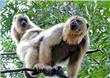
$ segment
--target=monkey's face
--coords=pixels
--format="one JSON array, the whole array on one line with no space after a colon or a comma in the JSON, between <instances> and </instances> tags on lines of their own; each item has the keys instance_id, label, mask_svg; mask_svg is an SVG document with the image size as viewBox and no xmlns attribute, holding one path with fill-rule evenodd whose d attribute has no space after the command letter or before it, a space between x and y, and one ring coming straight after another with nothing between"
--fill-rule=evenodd
<instances>
[{"instance_id":1,"label":"monkey's face","mask_svg":"<svg viewBox=\"0 0 110 78\"><path fill-rule=\"evenodd\" d=\"M69 41L66 39L69 39L70 43L72 42L73 43L74 42L79 43L82 39L87 33L88 29L88 24L86 19L82 17L78 16L73 16L67 20L64 26L63 33L64 37L64 41L65 40Z\"/></svg>"},{"instance_id":2,"label":"monkey's face","mask_svg":"<svg viewBox=\"0 0 110 78\"><path fill-rule=\"evenodd\" d=\"M78 34L77 35L87 31L88 27L88 24L85 18L78 16L74 16L70 18L66 23L66 28L70 30L69 31L73 32L74 34Z\"/></svg>"},{"instance_id":3,"label":"monkey's face","mask_svg":"<svg viewBox=\"0 0 110 78\"><path fill-rule=\"evenodd\" d=\"M20 26L25 27L28 25L28 20L27 19L22 17L23 18L19 18L18 23L19 21Z\"/></svg>"},{"instance_id":4,"label":"monkey's face","mask_svg":"<svg viewBox=\"0 0 110 78\"><path fill-rule=\"evenodd\" d=\"M16 26L17 25L19 28L26 29L29 27L29 20L28 16L27 16L23 14L19 14L15 15L13 19L13 24L14 22Z\"/></svg>"}]
</instances>

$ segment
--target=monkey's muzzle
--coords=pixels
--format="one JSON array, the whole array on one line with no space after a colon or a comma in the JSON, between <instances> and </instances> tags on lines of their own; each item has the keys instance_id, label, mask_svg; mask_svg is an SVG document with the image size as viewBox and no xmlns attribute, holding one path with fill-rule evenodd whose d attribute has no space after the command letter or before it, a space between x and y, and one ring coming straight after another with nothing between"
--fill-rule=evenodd
<instances>
[{"instance_id":1,"label":"monkey's muzzle","mask_svg":"<svg viewBox=\"0 0 110 78\"><path fill-rule=\"evenodd\" d=\"M82 25L82 21L80 20L72 20L70 24L70 29L73 30L77 30L81 29Z\"/></svg>"},{"instance_id":2,"label":"monkey's muzzle","mask_svg":"<svg viewBox=\"0 0 110 78\"><path fill-rule=\"evenodd\" d=\"M19 19L20 24L22 27L26 27L27 25L27 20L24 18L20 18L22 19Z\"/></svg>"}]
</instances>

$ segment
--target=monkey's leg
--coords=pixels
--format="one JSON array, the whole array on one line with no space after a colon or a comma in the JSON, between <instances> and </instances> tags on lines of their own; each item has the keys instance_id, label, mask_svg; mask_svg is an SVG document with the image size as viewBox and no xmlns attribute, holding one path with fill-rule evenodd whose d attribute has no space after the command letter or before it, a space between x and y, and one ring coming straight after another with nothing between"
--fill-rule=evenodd
<instances>
[{"instance_id":1,"label":"monkey's leg","mask_svg":"<svg viewBox=\"0 0 110 78\"><path fill-rule=\"evenodd\" d=\"M43 43L42 42L40 46L39 57L39 62L42 64L47 65L51 65L51 59L52 61L51 54L51 48L47 45L46 45Z\"/></svg>"},{"instance_id":2,"label":"monkey's leg","mask_svg":"<svg viewBox=\"0 0 110 78\"><path fill-rule=\"evenodd\" d=\"M37 49L35 48L30 47L27 51L27 53L25 57L25 66L26 68L30 68L34 69L35 64L39 63L38 62L38 56ZM32 75L33 72L29 71L27 72L31 75L33 76L31 77L36 77L36 75Z\"/></svg>"},{"instance_id":3,"label":"monkey's leg","mask_svg":"<svg viewBox=\"0 0 110 78\"><path fill-rule=\"evenodd\" d=\"M80 51L79 55L78 52L76 52L77 54L74 55L70 57L68 65L68 74L69 78L77 78L77 74L79 70L83 57L85 53L81 53Z\"/></svg>"},{"instance_id":4,"label":"monkey's leg","mask_svg":"<svg viewBox=\"0 0 110 78\"><path fill-rule=\"evenodd\" d=\"M77 78L77 74L80 66L80 61L78 61L71 64L68 64L68 74L69 78Z\"/></svg>"}]
</instances>

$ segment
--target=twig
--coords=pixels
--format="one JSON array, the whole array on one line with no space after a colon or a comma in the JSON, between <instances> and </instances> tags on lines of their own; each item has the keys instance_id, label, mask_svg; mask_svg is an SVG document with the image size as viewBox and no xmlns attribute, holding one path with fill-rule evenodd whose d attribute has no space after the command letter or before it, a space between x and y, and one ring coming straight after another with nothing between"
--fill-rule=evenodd
<instances>
[{"instance_id":1,"label":"twig","mask_svg":"<svg viewBox=\"0 0 110 78\"><path fill-rule=\"evenodd\" d=\"M86 52L87 54L91 53L95 53L96 52L101 51L101 49L93 49L91 50L90 50Z\"/></svg>"}]
</instances>

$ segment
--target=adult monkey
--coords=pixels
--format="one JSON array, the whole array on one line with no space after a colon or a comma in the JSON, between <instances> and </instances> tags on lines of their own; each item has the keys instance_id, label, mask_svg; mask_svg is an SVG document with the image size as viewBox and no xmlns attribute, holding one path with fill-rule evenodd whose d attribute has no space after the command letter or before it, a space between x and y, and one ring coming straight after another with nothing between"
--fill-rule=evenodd
<instances>
[{"instance_id":1,"label":"adult monkey","mask_svg":"<svg viewBox=\"0 0 110 78\"><path fill-rule=\"evenodd\" d=\"M58 24L51 28L45 31L40 33L37 37L32 40L32 42L31 42L33 46L37 46L39 47L38 52L39 50L39 63L46 65L54 66L56 63L60 63L66 61L68 58L68 65L67 63L68 70L68 74L69 78L76 78L77 76L78 71L82 60L85 54L88 49L89 44L88 27L89 26L87 20L85 18L78 16L72 16L72 17L68 19L65 23Z\"/></svg>"}]
</instances>

